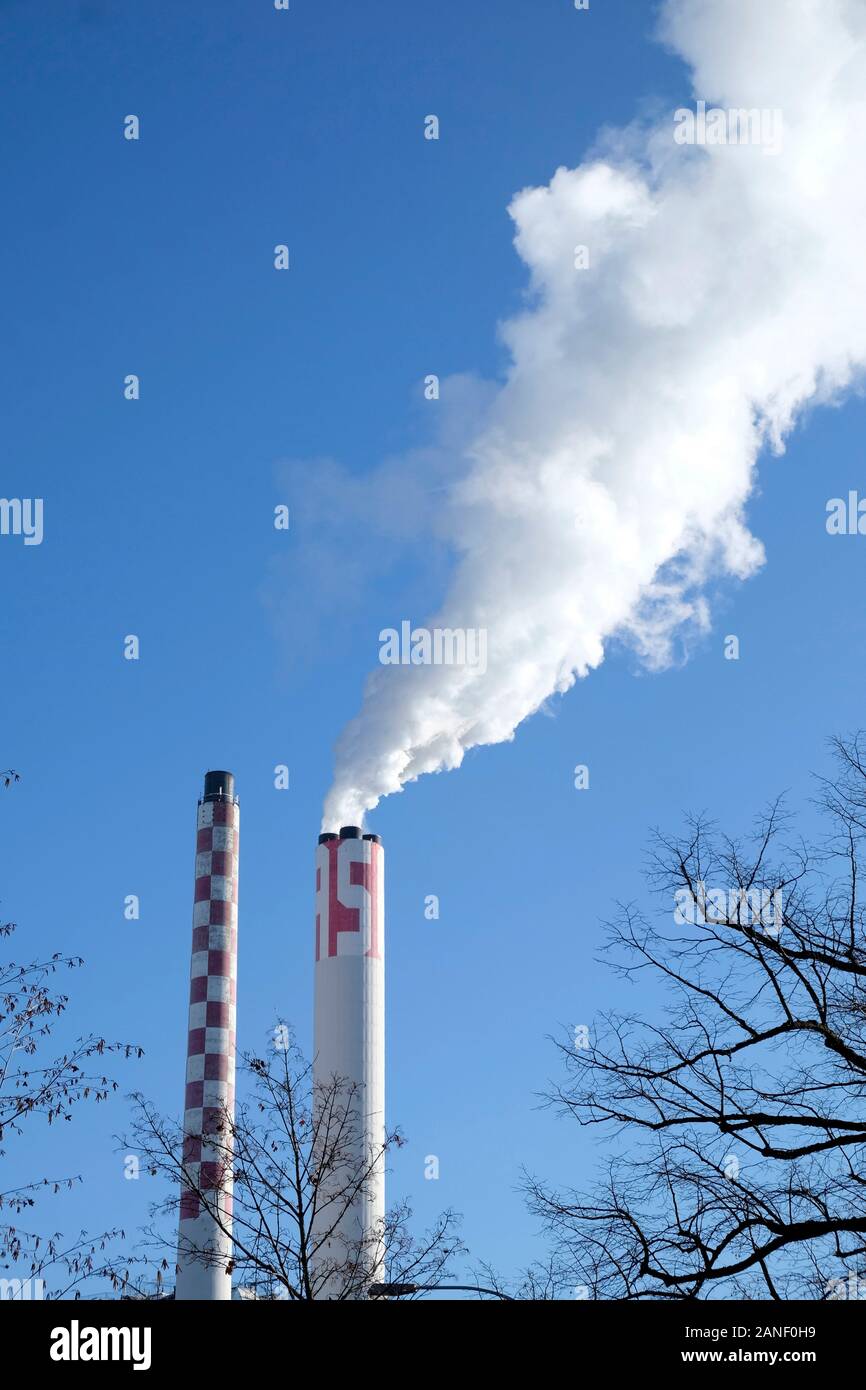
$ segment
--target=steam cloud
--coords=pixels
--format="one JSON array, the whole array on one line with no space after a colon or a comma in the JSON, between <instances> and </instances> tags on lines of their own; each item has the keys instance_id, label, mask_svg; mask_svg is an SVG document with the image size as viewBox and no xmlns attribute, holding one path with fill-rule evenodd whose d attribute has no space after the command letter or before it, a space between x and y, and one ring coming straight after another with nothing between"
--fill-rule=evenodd
<instances>
[{"instance_id":1,"label":"steam cloud","mask_svg":"<svg viewBox=\"0 0 866 1390\"><path fill-rule=\"evenodd\" d=\"M708 621L701 585L711 573L747 577L763 562L762 545L748 532L743 515L762 448L778 451L804 407L836 398L866 364L866 158L866 3L850 0L667 0L661 11L661 36L691 67L694 99L716 107L780 109L784 120L781 151L746 144L678 145L673 111L650 127L633 127L607 139L605 154L516 195L511 205L516 249L530 271L530 306L502 328L512 361L506 380L485 412L438 518L456 552L456 568L444 605L427 626L488 629L488 670L442 666L382 666L368 679L362 707L337 742L335 780L325 803L324 827L359 821L379 800L425 773L459 766L468 748L510 739L521 722L600 663L610 637L628 636L651 666L667 662L677 630ZM589 247L590 269L575 269L575 246Z\"/></svg>"}]
</instances>

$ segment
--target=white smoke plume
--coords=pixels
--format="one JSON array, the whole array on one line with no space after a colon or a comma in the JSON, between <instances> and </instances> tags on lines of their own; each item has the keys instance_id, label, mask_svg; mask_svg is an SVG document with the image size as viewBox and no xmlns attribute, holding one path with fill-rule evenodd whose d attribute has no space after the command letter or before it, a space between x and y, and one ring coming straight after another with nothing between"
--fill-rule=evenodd
<instances>
[{"instance_id":1,"label":"white smoke plume","mask_svg":"<svg viewBox=\"0 0 866 1390\"><path fill-rule=\"evenodd\" d=\"M610 638L627 634L650 664L664 664L681 624L707 621L700 583L711 573L748 577L764 557L743 519L762 448L778 451L804 407L832 399L855 382L866 361L866 2L853 0L667 0L661 11L661 36L691 67L693 94L679 105L781 111L783 140L775 154L759 144L677 144L673 110L651 125L607 138L605 154L514 196L515 247L530 272L528 307L503 326L511 370L479 427L439 518L456 552L456 569L442 609L426 626L488 630L487 671L465 666L382 666L368 679L362 708L338 741L334 783L325 803L324 827L360 821L364 812L423 773L458 767L469 748L510 739L519 723L600 663ZM577 245L588 247L589 269L574 268Z\"/></svg>"}]
</instances>

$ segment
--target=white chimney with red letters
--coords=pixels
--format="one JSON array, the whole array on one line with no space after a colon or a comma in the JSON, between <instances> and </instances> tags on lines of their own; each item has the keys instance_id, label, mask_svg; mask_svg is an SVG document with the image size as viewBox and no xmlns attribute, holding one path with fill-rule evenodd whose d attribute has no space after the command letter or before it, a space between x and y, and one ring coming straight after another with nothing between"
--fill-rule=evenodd
<instances>
[{"instance_id":1,"label":"white chimney with red letters","mask_svg":"<svg viewBox=\"0 0 866 1390\"><path fill-rule=\"evenodd\" d=\"M369 1285L382 1279L382 1234L385 1207L384 1178L385 1121L384 1104L384 851L377 834L364 834L358 826L345 826L338 832L319 836L316 865L315 978L313 1082L316 1096L318 1150L324 1155L331 1140L321 1107L332 1104L333 1126L347 1118L347 1097L353 1097L348 1132L351 1136L350 1153L338 1148L341 1160L321 1183L314 1226L311 1262L319 1299L364 1298Z\"/></svg>"}]
</instances>

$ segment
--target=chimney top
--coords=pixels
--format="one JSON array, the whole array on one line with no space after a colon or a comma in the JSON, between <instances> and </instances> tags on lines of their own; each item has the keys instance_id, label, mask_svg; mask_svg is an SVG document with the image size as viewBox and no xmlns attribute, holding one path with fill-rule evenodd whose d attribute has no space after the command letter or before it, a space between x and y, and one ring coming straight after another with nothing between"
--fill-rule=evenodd
<instances>
[{"instance_id":1,"label":"chimney top","mask_svg":"<svg viewBox=\"0 0 866 1390\"><path fill-rule=\"evenodd\" d=\"M378 844L382 844L380 835L373 833L365 833L359 826L344 826L339 830L339 835L335 832L321 832L318 837L318 844L323 844L337 840L360 839Z\"/></svg>"},{"instance_id":2,"label":"chimney top","mask_svg":"<svg viewBox=\"0 0 866 1390\"><path fill-rule=\"evenodd\" d=\"M206 771L204 783L203 801L233 801L235 780L232 773L222 770Z\"/></svg>"}]
</instances>

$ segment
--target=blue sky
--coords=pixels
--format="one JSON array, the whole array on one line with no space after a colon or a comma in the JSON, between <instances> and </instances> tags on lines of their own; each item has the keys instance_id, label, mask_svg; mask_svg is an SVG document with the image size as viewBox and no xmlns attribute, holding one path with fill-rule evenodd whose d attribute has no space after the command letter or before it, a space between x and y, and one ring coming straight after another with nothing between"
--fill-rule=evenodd
<instances>
[{"instance_id":1,"label":"blue sky","mask_svg":"<svg viewBox=\"0 0 866 1390\"><path fill-rule=\"evenodd\" d=\"M419 386L427 372L501 377L507 358L496 325L519 307L527 279L505 210L514 193L582 160L602 127L689 96L683 65L650 40L651 6L612 0L577 14L566 0L506 0L480 7L296 0L285 14L264 1L110 6L94 3L2 4L0 118L7 133L3 496L45 498L43 545L0 537L5 667L1 764L17 767L23 782L2 796L2 915L18 922L17 956L58 949L85 956L86 969L70 979L69 1028L140 1043L146 1057L115 1068L122 1092L138 1089L173 1113L182 1103L196 798L208 766L235 771L242 821L238 1044L260 1048L278 1014L293 1020L306 1047L311 1037L313 854L336 735L356 710L383 623L434 608L442 575L414 563L380 572L370 593L320 595L321 575L294 562L316 538L272 529L273 506L285 501L299 517L324 458L359 476L431 435ZM642 895L640 868L650 826L678 827L683 811L707 808L735 831L781 789L802 805L826 759L825 737L863 722L863 538L826 535L825 502L861 485L864 404L858 397L807 416L781 458L765 458L747 519L768 555L756 578L714 588L712 628L673 669L648 675L627 648L613 644L602 667L520 729L515 742L471 752L459 772L423 779L372 814L388 855L388 1107L411 1142L395 1158L390 1195L409 1194L422 1222L447 1205L462 1211L471 1252L510 1273L544 1249L516 1190L521 1164L558 1181L588 1182L602 1156L596 1139L539 1108L538 1095L559 1066L548 1035L616 1005L657 1013L663 999L617 982L596 958L614 901ZM12 1174L82 1172L86 1183L40 1218L55 1230L140 1225L153 1192L125 1179L115 1140L129 1114L120 1098L98 1111L82 1109L60 1139L34 1125L9 1148ZM273 271L274 244L290 245L292 270ZM123 377L140 374L141 400L123 400ZM574 764L590 766L590 791L573 790ZM126 114L141 116L141 140L122 139ZM722 659L725 634L740 636L740 661ZM125 634L140 636L141 660L123 660ZM440 115L441 140L422 139L427 113ZM124 920L124 897L140 895L141 920ZM276 763L289 764L290 790L273 789ZM440 1157L440 1180L423 1180L425 1155ZM424 920L424 897L438 894L441 920Z\"/></svg>"}]
</instances>

